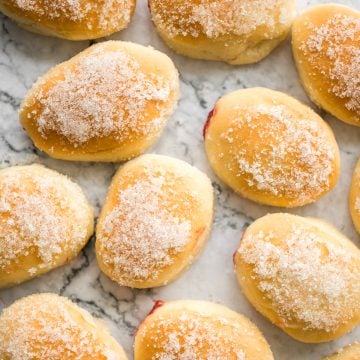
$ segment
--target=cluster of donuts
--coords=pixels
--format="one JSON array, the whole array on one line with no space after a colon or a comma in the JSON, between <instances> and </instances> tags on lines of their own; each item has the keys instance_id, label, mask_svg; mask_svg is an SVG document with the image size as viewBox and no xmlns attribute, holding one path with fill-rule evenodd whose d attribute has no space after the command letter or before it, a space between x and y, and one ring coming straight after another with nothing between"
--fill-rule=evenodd
<instances>
[{"instance_id":1,"label":"cluster of donuts","mask_svg":"<svg viewBox=\"0 0 360 360\"><path fill-rule=\"evenodd\" d=\"M174 280L194 262L204 247L211 231L214 203L213 187L209 178L197 168L177 159L153 154L142 155L159 137L176 106L179 95L178 72L170 58L156 50L129 42L106 41L95 45L52 69L35 83L20 107L20 122L36 146L53 158L75 161L128 162L118 170L112 181L96 227L96 255L100 270L120 285L139 289L162 286ZM313 7L295 20L295 0L148 0L151 17L161 37L175 51L192 58L223 61L233 64L254 63L264 58L292 31L293 55L305 89L316 104L344 122L360 127L360 12L347 7L331 4ZM234 267L241 289L254 308L289 335L302 342L317 343L333 340L354 329L360 322L360 250L332 226L319 219L278 213L261 217L248 227L234 256ZM206 121L203 132L206 154L214 171L222 181L242 196L261 204L290 208L312 203L331 191L338 181L340 170L339 148L331 128L316 112L288 95L265 88L252 88L232 92L218 100ZM0 288L14 286L62 265L77 256L94 232L94 211L79 186L63 175L39 165L9 167L0 171ZM135 336L135 360L177 359L272 360L274 355L259 329L245 317L215 303L185 300L158 303L141 324ZM125 353L102 323L68 300L54 294L37 294L18 300L0 315L0 358L5 360L126 359ZM130 23L136 0L0 0L0 10L30 31L72 40L99 38L123 29ZM360 233L360 161L355 170L349 198L349 208L356 228ZM360 344L353 344L329 359L360 359Z\"/></svg>"}]
</instances>

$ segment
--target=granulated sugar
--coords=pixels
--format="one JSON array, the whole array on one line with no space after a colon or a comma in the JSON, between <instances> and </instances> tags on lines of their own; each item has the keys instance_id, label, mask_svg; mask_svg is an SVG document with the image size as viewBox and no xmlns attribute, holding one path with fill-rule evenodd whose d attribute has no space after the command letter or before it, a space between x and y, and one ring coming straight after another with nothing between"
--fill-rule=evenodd
<instances>
[{"instance_id":1,"label":"granulated sugar","mask_svg":"<svg viewBox=\"0 0 360 360\"><path fill-rule=\"evenodd\" d=\"M330 186L329 178L334 169L333 164L335 157L335 152L332 145L322 127L314 120L298 117L285 106L281 105L272 106L261 105L248 108L239 108L239 116L235 117L230 127L220 135L221 139L231 144L235 142L241 144L241 149L235 145L228 155L234 162L227 162L228 170L238 172L238 177L245 177L248 185L257 189L268 192L279 197L301 197L303 201L314 198ZM252 139L248 146L247 139ZM244 133L249 134L244 139Z\"/></svg>"},{"instance_id":2,"label":"granulated sugar","mask_svg":"<svg viewBox=\"0 0 360 360\"><path fill-rule=\"evenodd\" d=\"M79 325L74 319L68 308L70 306L65 299L60 300L53 296L45 294L40 296L27 298L5 310L1 317L0 326L0 354L6 358L26 360L42 359L51 360L68 359L81 360L85 359L90 360L114 360L119 358L109 346L103 343L94 330L87 329Z\"/></svg>"},{"instance_id":3,"label":"granulated sugar","mask_svg":"<svg viewBox=\"0 0 360 360\"><path fill-rule=\"evenodd\" d=\"M285 238L280 238L272 231L259 231L243 238L239 251L242 260L253 267L254 281L259 281L258 288L271 303L285 324L289 324L293 321L304 322L304 329L319 329L334 333L350 317L355 315L360 305L360 269L356 262L356 258L348 251L325 240L304 226L296 224Z\"/></svg>"},{"instance_id":4,"label":"granulated sugar","mask_svg":"<svg viewBox=\"0 0 360 360\"><path fill-rule=\"evenodd\" d=\"M40 268L50 266L56 256L76 250L83 243L86 236L88 223L84 215L87 211L86 205L78 187L74 184L69 184L67 179L59 183L59 175L54 176L50 171L44 176L25 169L20 175L14 170L1 176L0 181L0 225L1 229L0 244L0 269L4 270L10 264L17 261L18 256L33 254L38 255ZM36 271L36 269L30 269L30 273ZM66 199L68 195L71 200Z\"/></svg>"},{"instance_id":5,"label":"granulated sugar","mask_svg":"<svg viewBox=\"0 0 360 360\"><path fill-rule=\"evenodd\" d=\"M103 29L115 27L121 22L129 22L130 20L132 7L130 2L122 0L101 0L95 1L73 0L13 0L14 5L25 11L40 17L46 17L55 20L59 18L65 18L70 21L75 22L87 22L90 29L96 24L96 26Z\"/></svg>"},{"instance_id":6,"label":"granulated sugar","mask_svg":"<svg viewBox=\"0 0 360 360\"><path fill-rule=\"evenodd\" d=\"M287 16L285 7L286 1L282 0L225 0L221 1L217 0L202 0L197 3L192 2L180 1L171 2L171 6L165 4L165 6L162 1L152 0L153 14L153 19L158 26L166 31L167 35L172 37L189 35L194 37L198 37L203 34L210 38L218 38L218 37L231 34L236 35L247 35L259 28L263 28L264 32L273 31L278 23L283 23L287 24L289 20Z\"/></svg>"},{"instance_id":7,"label":"granulated sugar","mask_svg":"<svg viewBox=\"0 0 360 360\"><path fill-rule=\"evenodd\" d=\"M153 349L156 349L156 353L152 356L151 360L216 360L223 359L250 360L246 355L243 347L240 342L244 340L244 332L249 336L254 336L256 335L240 324L235 323L219 316L209 316L183 311L175 321L173 317L158 319L155 324L144 325L145 327L141 332L146 335L148 341Z\"/></svg>"},{"instance_id":8,"label":"granulated sugar","mask_svg":"<svg viewBox=\"0 0 360 360\"><path fill-rule=\"evenodd\" d=\"M97 47L81 59L74 69L66 69L62 80L58 81L47 91L41 89L37 91L34 100L41 104L41 113L31 112L28 117L33 117L37 123L39 131L45 139L49 132L55 132L63 136L76 147L81 145L92 139L96 139L112 135L118 141L129 141L139 135L150 135L158 132L163 125L165 118L172 109L171 105L165 104L176 89L176 79L166 79L162 76L153 73L147 74L142 71L138 62L123 51L107 51L102 48ZM155 107L152 111L155 115L149 116L148 112L151 107Z\"/></svg>"},{"instance_id":9,"label":"granulated sugar","mask_svg":"<svg viewBox=\"0 0 360 360\"><path fill-rule=\"evenodd\" d=\"M328 91L337 97L346 101L345 105L348 110L355 112L360 120L360 49L359 45L360 41L360 19L354 17L337 14L328 19L324 24L319 27L315 27L312 23L306 24L313 33L301 45L300 49L304 54L306 59L316 71L326 78L330 79L332 85Z\"/></svg>"},{"instance_id":10,"label":"granulated sugar","mask_svg":"<svg viewBox=\"0 0 360 360\"><path fill-rule=\"evenodd\" d=\"M156 176L152 169L146 178L137 180L134 184L119 191L117 196L119 203L105 218L102 228L100 253L104 262L113 267L113 275L121 280L151 280L156 279L165 267L172 264L176 255L183 250L190 240L192 223L186 218L180 217L174 215L177 206L186 206L185 198L179 198L179 204L170 204L167 200L167 194L174 192L169 181L165 179L166 175L157 174Z\"/></svg>"}]
</instances>

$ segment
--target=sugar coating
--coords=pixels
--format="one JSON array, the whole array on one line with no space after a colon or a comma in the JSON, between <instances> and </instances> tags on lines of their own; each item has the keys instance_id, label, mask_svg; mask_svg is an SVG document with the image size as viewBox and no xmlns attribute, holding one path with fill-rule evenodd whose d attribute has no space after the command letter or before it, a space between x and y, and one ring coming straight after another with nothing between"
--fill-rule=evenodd
<instances>
[{"instance_id":1,"label":"sugar coating","mask_svg":"<svg viewBox=\"0 0 360 360\"><path fill-rule=\"evenodd\" d=\"M324 130L316 121L299 116L284 105L268 105L263 104L244 108L239 106L229 128L220 134L220 140L232 145L229 151L230 160L225 165L230 172L235 172L237 177L245 177L248 187L267 192L278 197L293 197L304 202L314 199L317 195L330 187L329 179L334 170L334 162L336 154L334 147ZM247 139L242 135L246 130L248 138L258 139L249 144ZM226 155L220 153L220 159ZM237 146L240 142L241 146Z\"/></svg>"},{"instance_id":2,"label":"sugar coating","mask_svg":"<svg viewBox=\"0 0 360 360\"><path fill-rule=\"evenodd\" d=\"M205 313L189 311L184 310L174 316L158 316L155 321L149 321L141 325L141 330L140 335L146 346L151 352L155 352L150 360L218 360L222 359L243 360L251 360L251 357L246 355L246 350L247 346L245 337L258 337L258 333L246 325L228 318L217 315L211 316Z\"/></svg>"},{"instance_id":3,"label":"sugar coating","mask_svg":"<svg viewBox=\"0 0 360 360\"><path fill-rule=\"evenodd\" d=\"M271 303L276 312L285 325L291 325L294 321L303 323L302 327L306 330L323 330L329 332L334 332L358 313L360 306L360 267L358 255L352 253L339 245L334 244L320 236L308 227L298 224L294 224L286 236L280 238L278 234L270 230L251 233L244 237L238 251L243 261L252 266L253 279L258 283L257 287Z\"/></svg>"},{"instance_id":4,"label":"sugar coating","mask_svg":"<svg viewBox=\"0 0 360 360\"><path fill-rule=\"evenodd\" d=\"M352 111L356 114L355 120L360 121L360 49L359 45L360 41L360 19L349 15L335 14L328 19L325 23L318 27L311 23L305 25L311 30L311 35L301 43L300 49L303 53L306 60L315 69L325 78L332 82L328 90L332 94L341 99L345 100L345 106L347 110ZM325 60L319 61L319 58Z\"/></svg>"},{"instance_id":5,"label":"sugar coating","mask_svg":"<svg viewBox=\"0 0 360 360\"><path fill-rule=\"evenodd\" d=\"M145 72L138 61L124 50L109 50L105 47L95 46L72 67L67 67L61 77L47 91L42 87L49 79L42 80L38 83L32 105L37 103L41 106L28 114L29 120L33 119L36 123L40 134L45 140L50 132L54 132L65 137L74 147L81 146L92 140L110 136L119 142L127 141L131 142L139 136L153 136L161 130L176 101L174 94L177 88L177 76L176 71L170 80L168 76Z\"/></svg>"},{"instance_id":6,"label":"sugar coating","mask_svg":"<svg viewBox=\"0 0 360 360\"><path fill-rule=\"evenodd\" d=\"M104 343L94 329L86 328L75 321L73 314L69 310L69 306L73 306L70 302L54 295L42 294L23 299L4 310L0 318L0 357L19 360L32 360L36 359L47 360L57 360L61 359L76 360L120 360L120 356L113 351L110 346ZM86 321L96 327L95 321L90 318L90 314L86 314ZM80 317L84 322L84 313Z\"/></svg>"},{"instance_id":7,"label":"sugar coating","mask_svg":"<svg viewBox=\"0 0 360 360\"><path fill-rule=\"evenodd\" d=\"M178 193L176 187L181 178L185 175L179 171L179 174L166 170L160 166L144 165L143 173L130 185L116 191L117 205L105 217L100 231L97 238L100 244L99 254L103 262L112 268L112 276L121 281L133 281L156 280L166 267L174 263L176 256L182 252L188 244L192 235L191 210L198 201L194 192ZM177 214L181 208L181 214Z\"/></svg>"},{"instance_id":8,"label":"sugar coating","mask_svg":"<svg viewBox=\"0 0 360 360\"><path fill-rule=\"evenodd\" d=\"M85 241L88 229L88 212L88 206L80 188L64 176L41 167L41 174L35 170L38 166L24 168L20 172L16 168L0 173L0 271L6 271L7 267L14 263L18 263L21 256L36 255L39 261L38 268L42 269L51 267L53 261L62 254L77 251ZM36 273L36 268L31 268L29 274Z\"/></svg>"},{"instance_id":9,"label":"sugar coating","mask_svg":"<svg viewBox=\"0 0 360 360\"><path fill-rule=\"evenodd\" d=\"M278 24L287 25L291 23L292 15L287 11L288 1L284 0L212 0L186 1L180 0L171 2L171 5L164 4L164 0L153 0L151 3L152 14L154 22L166 32L167 36L173 37L180 36L191 36L197 38L203 34L210 38L217 38L228 34L243 36L248 36L253 32L261 28L265 38L275 31Z\"/></svg>"},{"instance_id":10,"label":"sugar coating","mask_svg":"<svg viewBox=\"0 0 360 360\"><path fill-rule=\"evenodd\" d=\"M125 0L107 0L95 1L73 0L12 0L15 5L22 10L39 17L46 17L55 20L63 17L70 21L77 23L80 22L85 22L90 30L93 26L103 29L109 28L114 28L118 26L119 22L123 22L127 23L130 21L132 8L132 2ZM97 19L94 24L94 20L89 19L95 15Z\"/></svg>"}]
</instances>

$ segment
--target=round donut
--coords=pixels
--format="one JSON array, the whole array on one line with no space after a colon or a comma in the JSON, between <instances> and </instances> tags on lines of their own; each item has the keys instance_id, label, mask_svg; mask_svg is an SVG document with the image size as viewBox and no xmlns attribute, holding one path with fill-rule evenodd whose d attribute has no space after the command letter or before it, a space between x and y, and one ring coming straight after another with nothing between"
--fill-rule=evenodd
<instances>
[{"instance_id":1,"label":"round donut","mask_svg":"<svg viewBox=\"0 0 360 360\"><path fill-rule=\"evenodd\" d=\"M333 355L325 358L324 360L359 360L360 358L360 343L356 342L343 348Z\"/></svg>"},{"instance_id":2,"label":"round donut","mask_svg":"<svg viewBox=\"0 0 360 360\"><path fill-rule=\"evenodd\" d=\"M63 175L39 165L12 167L0 170L0 288L12 286L47 272L64 264L75 257L86 244L93 232L94 222L93 210L79 186Z\"/></svg>"},{"instance_id":3,"label":"round donut","mask_svg":"<svg viewBox=\"0 0 360 360\"><path fill-rule=\"evenodd\" d=\"M238 250L234 256L235 271L242 290L252 305L263 315L293 338L306 343L319 343L333 340L352 330L360 323L360 251L355 245L332 226L321 220L286 214L271 214L258 219L245 231Z\"/></svg>"},{"instance_id":4,"label":"round donut","mask_svg":"<svg viewBox=\"0 0 360 360\"><path fill-rule=\"evenodd\" d=\"M360 160L359 160L356 165L352 179L352 180L349 197L349 208L352 219L355 227L358 233L360 233Z\"/></svg>"},{"instance_id":5,"label":"round donut","mask_svg":"<svg viewBox=\"0 0 360 360\"><path fill-rule=\"evenodd\" d=\"M143 152L157 140L176 105L179 91L178 73L170 59L165 55L151 48L127 42L107 41L90 47L71 59L57 66L40 78L27 95L20 109L20 119L21 123L37 147L52 157L66 160L87 161L124 161L136 156Z\"/></svg>"},{"instance_id":6,"label":"round donut","mask_svg":"<svg viewBox=\"0 0 360 360\"><path fill-rule=\"evenodd\" d=\"M193 263L206 243L210 232L213 214L213 191L211 183L207 176L197 169L182 161L161 155L143 155L122 167L115 175L99 218L96 233L96 252L99 265L103 272L120 285L136 288L150 288L165 285L176 278Z\"/></svg>"},{"instance_id":7,"label":"round donut","mask_svg":"<svg viewBox=\"0 0 360 360\"><path fill-rule=\"evenodd\" d=\"M81 359L92 360L126 360L127 358L122 348L111 335L105 323L92 317L88 312L82 309L67 299L54 294L43 293L33 295L20 299L4 310L0 317L0 358L4 360L77 360Z\"/></svg>"},{"instance_id":8,"label":"round donut","mask_svg":"<svg viewBox=\"0 0 360 360\"><path fill-rule=\"evenodd\" d=\"M345 6L334 4L326 4L312 7L297 18L293 26L292 36L293 52L297 68L304 87L311 99L319 106L340 120L351 125L360 126L360 56L359 52L360 34L360 12Z\"/></svg>"},{"instance_id":9,"label":"round donut","mask_svg":"<svg viewBox=\"0 0 360 360\"><path fill-rule=\"evenodd\" d=\"M295 99L282 93L262 88L253 88L233 92L221 98L210 113L204 129L204 138L206 151L210 164L220 179L242 196L262 204L285 207L297 207L316 201L332 189L338 180L340 163L339 150L333 134L328 125L312 110Z\"/></svg>"},{"instance_id":10,"label":"round donut","mask_svg":"<svg viewBox=\"0 0 360 360\"><path fill-rule=\"evenodd\" d=\"M183 300L171 302L158 302L152 311L141 324L135 336L134 351L134 360L175 359L190 359L194 360L213 359L232 359L273 360L273 356L268 343L255 325L245 317L223 306L211 302Z\"/></svg>"},{"instance_id":11,"label":"round donut","mask_svg":"<svg viewBox=\"0 0 360 360\"><path fill-rule=\"evenodd\" d=\"M294 0L175 0L171 1L165 0L149 0L149 6L153 21L160 35L169 46L177 52L191 58L222 61L235 65L258 62L268 55L276 46L286 38L295 16L296 5Z\"/></svg>"},{"instance_id":12,"label":"round donut","mask_svg":"<svg viewBox=\"0 0 360 360\"><path fill-rule=\"evenodd\" d=\"M94 39L110 35L127 27L133 15L137 0L34 0L0 0L0 11L14 20L26 30L44 35L57 37L72 40L83 40Z\"/></svg>"}]
</instances>

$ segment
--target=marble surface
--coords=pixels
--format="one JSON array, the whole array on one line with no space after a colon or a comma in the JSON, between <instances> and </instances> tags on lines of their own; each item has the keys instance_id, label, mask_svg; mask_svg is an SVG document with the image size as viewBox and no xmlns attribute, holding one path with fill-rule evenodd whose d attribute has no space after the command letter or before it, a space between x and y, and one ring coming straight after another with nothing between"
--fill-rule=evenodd
<instances>
[{"instance_id":1,"label":"marble surface","mask_svg":"<svg viewBox=\"0 0 360 360\"><path fill-rule=\"evenodd\" d=\"M150 290L133 290L117 286L101 273L96 263L93 239L77 258L67 265L39 278L11 289L0 291L0 310L17 299L36 292L54 292L68 297L108 323L114 335L124 347L131 360L133 336L138 325L151 308L155 299L173 300L178 299L202 299L221 303L247 316L258 325L270 343L276 359L281 360L317 360L341 346L360 339L360 328L335 342L318 345L302 344L293 340L266 320L251 307L242 294L236 282L232 264L232 255L237 247L244 228L255 219L270 212L278 212L283 210L258 205L237 196L216 178L209 166L204 151L202 137L202 128L207 115L218 98L234 89L262 86L284 91L313 106L302 89L293 63L289 39L258 65L235 67L220 63L196 61L179 56L167 48L157 34L150 21L146 1L139 0L135 16L128 29L110 37L152 46L170 55L180 72L182 94L177 111L171 119L161 139L149 152L169 155L188 161L207 173L213 181L216 194L216 215L211 237L205 250L195 264L179 279L166 287ZM20 164L41 163L68 175L81 185L98 213L105 196L111 178L119 164L73 163L51 159L36 149L18 123L18 108L26 92L38 77L56 64L72 56L89 46L91 42L72 42L39 36L21 29L9 19L0 14L0 167ZM327 196L315 204L291 211L292 213L323 218L333 223L359 246L359 238L351 223L347 207L347 198L352 171L360 152L360 128L350 127L317 109L334 130L341 148L342 164L341 178L335 189ZM311 4L327 2L298 0L300 11ZM336 1L360 9L360 0Z\"/></svg>"}]
</instances>

